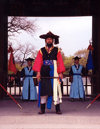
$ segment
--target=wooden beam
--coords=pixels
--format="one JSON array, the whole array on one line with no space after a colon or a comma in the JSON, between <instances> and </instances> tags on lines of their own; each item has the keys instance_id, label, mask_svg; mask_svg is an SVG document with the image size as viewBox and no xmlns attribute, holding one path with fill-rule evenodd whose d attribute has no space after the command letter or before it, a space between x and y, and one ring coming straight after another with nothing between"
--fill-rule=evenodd
<instances>
[{"instance_id":1,"label":"wooden beam","mask_svg":"<svg viewBox=\"0 0 100 129\"><path fill-rule=\"evenodd\" d=\"M8 48L7 41L7 20L6 9L6 5L5 7L6 3L5 4L6 1L5 0L3 1L1 0L0 5L0 82L6 89L7 79L7 63L8 65L7 60L7 46ZM0 99L4 97L5 95L4 91L0 88Z\"/></svg>"}]
</instances>

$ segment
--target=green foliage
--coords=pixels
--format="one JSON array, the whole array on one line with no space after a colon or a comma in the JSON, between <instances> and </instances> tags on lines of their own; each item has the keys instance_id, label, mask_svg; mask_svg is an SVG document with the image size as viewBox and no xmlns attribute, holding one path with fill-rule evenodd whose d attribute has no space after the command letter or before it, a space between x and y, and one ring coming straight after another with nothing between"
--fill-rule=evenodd
<instances>
[{"instance_id":1,"label":"green foliage","mask_svg":"<svg viewBox=\"0 0 100 129\"><path fill-rule=\"evenodd\" d=\"M78 50L77 53L76 51L74 55L77 56L82 57L87 59L88 55L88 50L86 49L81 49L83 50Z\"/></svg>"},{"instance_id":2,"label":"green foliage","mask_svg":"<svg viewBox=\"0 0 100 129\"><path fill-rule=\"evenodd\" d=\"M18 63L16 64L16 68L19 72L20 71L24 68L24 66L20 67L22 66Z\"/></svg>"},{"instance_id":3,"label":"green foliage","mask_svg":"<svg viewBox=\"0 0 100 129\"><path fill-rule=\"evenodd\" d=\"M63 74L69 74L70 68L74 63L73 57L77 56L81 57L80 62L80 64L84 66L85 68L86 66L88 55L88 50L87 49L83 49L81 50L80 50L76 52L75 53L74 55L69 57L65 56L63 52L62 51L62 55L65 67L66 67L66 72Z\"/></svg>"}]
</instances>

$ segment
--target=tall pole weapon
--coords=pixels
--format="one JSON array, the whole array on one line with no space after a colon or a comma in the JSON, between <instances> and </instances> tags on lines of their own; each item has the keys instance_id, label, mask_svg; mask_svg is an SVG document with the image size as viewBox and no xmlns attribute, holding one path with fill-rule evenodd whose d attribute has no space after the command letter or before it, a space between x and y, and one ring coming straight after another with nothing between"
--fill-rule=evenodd
<instances>
[{"instance_id":1,"label":"tall pole weapon","mask_svg":"<svg viewBox=\"0 0 100 129\"><path fill-rule=\"evenodd\" d=\"M22 106L12 97L4 87L4 85L3 87L0 83L0 86L8 95L18 106L22 111Z\"/></svg>"},{"instance_id":2,"label":"tall pole weapon","mask_svg":"<svg viewBox=\"0 0 100 129\"><path fill-rule=\"evenodd\" d=\"M100 94L98 94L93 100L90 104L88 104L87 108L86 106L87 110L96 100L100 97Z\"/></svg>"},{"instance_id":3,"label":"tall pole weapon","mask_svg":"<svg viewBox=\"0 0 100 129\"><path fill-rule=\"evenodd\" d=\"M3 87L1 83L0 86L8 95L18 106L21 110L23 109L21 105L12 97L13 96L8 93L8 92L4 87L4 85ZM48 79L46 78L52 79L53 78L58 79L60 77L40 77L43 78ZM34 77L32 78L36 78L38 77Z\"/></svg>"}]
</instances>

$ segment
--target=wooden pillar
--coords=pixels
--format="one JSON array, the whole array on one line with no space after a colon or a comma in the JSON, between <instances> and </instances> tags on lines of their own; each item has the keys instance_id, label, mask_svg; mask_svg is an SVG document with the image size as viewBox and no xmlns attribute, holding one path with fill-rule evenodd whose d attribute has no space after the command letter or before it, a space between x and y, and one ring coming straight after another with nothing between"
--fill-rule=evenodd
<instances>
[{"instance_id":1,"label":"wooden pillar","mask_svg":"<svg viewBox=\"0 0 100 129\"><path fill-rule=\"evenodd\" d=\"M7 58L7 45L8 47L7 42L7 22L6 7L6 1L5 0L1 0L0 3L0 82L6 89L7 77L7 61L8 63ZM4 99L2 98L6 95L4 91L0 88L0 99Z\"/></svg>"},{"instance_id":2,"label":"wooden pillar","mask_svg":"<svg viewBox=\"0 0 100 129\"><path fill-rule=\"evenodd\" d=\"M94 74L95 76L93 80L94 84L93 90L93 94L96 95L100 93L100 16L99 15L95 16L97 15L93 16L93 37L92 35L93 39L93 45L94 49L93 54L94 68Z\"/></svg>"}]
</instances>

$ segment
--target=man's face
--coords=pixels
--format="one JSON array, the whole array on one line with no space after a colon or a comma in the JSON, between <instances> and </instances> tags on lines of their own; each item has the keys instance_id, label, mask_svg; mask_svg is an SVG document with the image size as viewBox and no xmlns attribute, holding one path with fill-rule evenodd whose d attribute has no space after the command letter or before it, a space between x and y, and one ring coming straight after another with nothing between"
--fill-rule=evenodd
<instances>
[{"instance_id":1,"label":"man's face","mask_svg":"<svg viewBox=\"0 0 100 129\"><path fill-rule=\"evenodd\" d=\"M75 64L79 64L79 60L78 59L74 61Z\"/></svg>"},{"instance_id":2,"label":"man's face","mask_svg":"<svg viewBox=\"0 0 100 129\"><path fill-rule=\"evenodd\" d=\"M29 61L27 62L28 66L32 66L32 61Z\"/></svg>"},{"instance_id":3,"label":"man's face","mask_svg":"<svg viewBox=\"0 0 100 129\"><path fill-rule=\"evenodd\" d=\"M53 43L53 39L49 37L44 41L47 41L45 42L49 44Z\"/></svg>"}]
</instances>

